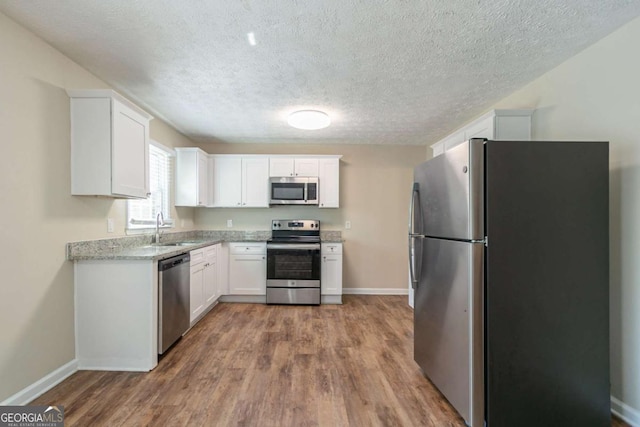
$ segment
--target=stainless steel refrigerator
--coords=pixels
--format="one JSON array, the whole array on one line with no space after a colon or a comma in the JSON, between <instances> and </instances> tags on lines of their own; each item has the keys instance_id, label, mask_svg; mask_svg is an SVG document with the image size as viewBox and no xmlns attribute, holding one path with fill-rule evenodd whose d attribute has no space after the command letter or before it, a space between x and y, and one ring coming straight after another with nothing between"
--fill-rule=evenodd
<instances>
[{"instance_id":1,"label":"stainless steel refrigerator","mask_svg":"<svg viewBox=\"0 0 640 427\"><path fill-rule=\"evenodd\" d=\"M409 228L410 271L415 295L414 322L414 358L422 370L471 427L532 426L610 426L609 339L608 142L499 141L472 139L422 164L415 169Z\"/></svg>"}]
</instances>

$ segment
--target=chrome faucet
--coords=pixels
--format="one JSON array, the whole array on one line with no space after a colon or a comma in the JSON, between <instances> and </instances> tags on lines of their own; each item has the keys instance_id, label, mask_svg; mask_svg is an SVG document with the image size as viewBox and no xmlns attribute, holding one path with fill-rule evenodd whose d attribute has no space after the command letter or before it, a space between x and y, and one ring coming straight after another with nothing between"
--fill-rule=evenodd
<instances>
[{"instance_id":1,"label":"chrome faucet","mask_svg":"<svg viewBox=\"0 0 640 427\"><path fill-rule=\"evenodd\" d=\"M165 226L164 219L162 212L157 213L156 221L155 240L156 244L160 243L160 226Z\"/></svg>"}]
</instances>

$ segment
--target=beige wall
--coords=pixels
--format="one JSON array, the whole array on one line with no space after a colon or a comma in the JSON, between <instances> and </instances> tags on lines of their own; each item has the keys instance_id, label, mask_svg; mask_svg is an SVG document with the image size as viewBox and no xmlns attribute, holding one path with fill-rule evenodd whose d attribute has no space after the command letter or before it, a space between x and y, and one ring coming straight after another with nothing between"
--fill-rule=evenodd
<instances>
[{"instance_id":1,"label":"beige wall","mask_svg":"<svg viewBox=\"0 0 640 427\"><path fill-rule=\"evenodd\" d=\"M610 140L610 249L611 365L612 396L630 406L630 413L640 422L640 381L640 77L640 57L637 53L640 39L640 19L636 19L622 28L498 103L491 108L536 108L532 131L534 139L595 140Z\"/></svg>"},{"instance_id":2,"label":"beige wall","mask_svg":"<svg viewBox=\"0 0 640 427\"><path fill-rule=\"evenodd\" d=\"M407 290L407 244L406 240L409 196L412 179L413 167L425 159L423 146L414 146L271 144L264 145L246 144L200 144L201 148L210 153L227 154L343 154L340 166L340 209L322 209L310 206L236 209L196 209L196 227L206 229L226 229L226 219L233 219L234 229L256 229L269 230L271 219L304 218L320 219L322 229L343 230L344 245L344 262L343 287L348 288L391 288ZM349 230L344 230L344 222L350 220L353 227Z\"/></svg>"},{"instance_id":3,"label":"beige wall","mask_svg":"<svg viewBox=\"0 0 640 427\"><path fill-rule=\"evenodd\" d=\"M0 157L0 192L3 204L0 226L0 264L2 268L0 289L0 402L75 358L72 262L65 261L65 243L72 241L124 235L125 202L103 198L70 196L70 158L69 103L65 88L104 88L108 86L27 30L0 13L0 131L3 153ZM166 145L192 145L188 140L160 121L153 120L150 137ZM193 209L187 208L174 212L179 219L184 219L187 227L193 224ZM116 222L116 233L106 234L106 217L113 217Z\"/></svg>"}]
</instances>

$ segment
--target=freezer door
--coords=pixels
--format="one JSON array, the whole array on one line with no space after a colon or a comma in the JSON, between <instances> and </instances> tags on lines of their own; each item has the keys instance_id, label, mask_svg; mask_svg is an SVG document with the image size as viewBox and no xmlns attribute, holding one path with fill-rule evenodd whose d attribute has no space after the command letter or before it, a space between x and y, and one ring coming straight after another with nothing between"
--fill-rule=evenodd
<instances>
[{"instance_id":1,"label":"freezer door","mask_svg":"<svg viewBox=\"0 0 640 427\"><path fill-rule=\"evenodd\" d=\"M429 238L416 240L423 243L422 276L415 290L414 325L414 358L425 374L455 408L471 427L482 427L484 415L484 394L483 375L484 369L483 344L483 244Z\"/></svg>"},{"instance_id":2,"label":"freezer door","mask_svg":"<svg viewBox=\"0 0 640 427\"><path fill-rule=\"evenodd\" d=\"M430 236L466 240L480 240L484 238L484 152L482 139L471 139L420 165L414 171L414 181L418 186L422 223L418 232Z\"/></svg>"}]
</instances>

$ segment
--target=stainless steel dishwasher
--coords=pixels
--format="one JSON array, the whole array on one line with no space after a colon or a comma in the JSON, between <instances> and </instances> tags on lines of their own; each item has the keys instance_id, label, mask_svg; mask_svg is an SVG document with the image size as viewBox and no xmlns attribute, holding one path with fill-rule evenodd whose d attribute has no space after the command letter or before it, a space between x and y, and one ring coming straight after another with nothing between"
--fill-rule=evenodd
<instances>
[{"instance_id":1,"label":"stainless steel dishwasher","mask_svg":"<svg viewBox=\"0 0 640 427\"><path fill-rule=\"evenodd\" d=\"M186 332L190 325L190 255L187 253L159 261L158 266L159 276L158 305L158 354L162 354Z\"/></svg>"}]
</instances>

